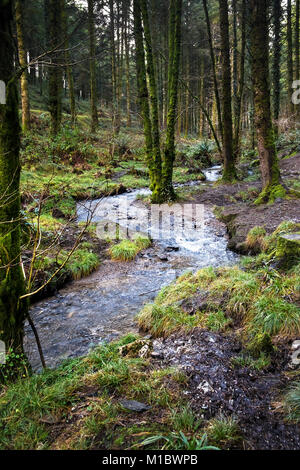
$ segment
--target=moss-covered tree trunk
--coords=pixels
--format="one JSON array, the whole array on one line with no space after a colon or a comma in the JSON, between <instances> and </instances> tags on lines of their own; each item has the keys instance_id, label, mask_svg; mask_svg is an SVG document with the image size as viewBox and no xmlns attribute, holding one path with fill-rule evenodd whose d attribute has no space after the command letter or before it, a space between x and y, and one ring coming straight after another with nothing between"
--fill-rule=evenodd
<instances>
[{"instance_id":1,"label":"moss-covered tree trunk","mask_svg":"<svg viewBox=\"0 0 300 470\"><path fill-rule=\"evenodd\" d=\"M300 39L299 35L300 23L300 0L296 0L296 4L295 6L296 10L295 21L295 71L296 75L295 78L296 80L300 80ZM300 104L296 105L296 109L297 125L300 126Z\"/></svg>"},{"instance_id":2,"label":"moss-covered tree trunk","mask_svg":"<svg viewBox=\"0 0 300 470\"><path fill-rule=\"evenodd\" d=\"M281 74L280 70L281 52L281 19L282 15L281 0L272 0L272 8L274 29L273 40L273 60L272 69L273 91L273 111L274 119L275 123L274 128L275 135L278 135L278 123L280 108L280 101L281 87L280 82Z\"/></svg>"},{"instance_id":3,"label":"moss-covered tree trunk","mask_svg":"<svg viewBox=\"0 0 300 470\"><path fill-rule=\"evenodd\" d=\"M181 43L181 28L182 6L182 0L170 0L169 19L169 52L168 75L168 107L167 124L165 150L162 171L162 197L163 201L174 200L175 194L172 181L173 175L173 168L175 157L175 131L178 91L179 72Z\"/></svg>"},{"instance_id":4,"label":"moss-covered tree trunk","mask_svg":"<svg viewBox=\"0 0 300 470\"><path fill-rule=\"evenodd\" d=\"M118 96L118 83L117 64L116 55L115 32L115 19L114 4L113 0L109 0L110 14L110 38L111 60L111 65L112 87L112 110L113 132L115 136L119 133L120 127L119 103Z\"/></svg>"},{"instance_id":5,"label":"moss-covered tree trunk","mask_svg":"<svg viewBox=\"0 0 300 470\"><path fill-rule=\"evenodd\" d=\"M223 180L230 183L236 179L236 174L234 160L233 142L232 115L231 92L231 72L230 55L229 32L228 5L228 0L219 0L220 27L221 39L222 82L222 91L223 133L223 162L224 160Z\"/></svg>"},{"instance_id":6,"label":"moss-covered tree trunk","mask_svg":"<svg viewBox=\"0 0 300 470\"><path fill-rule=\"evenodd\" d=\"M18 49L19 61L20 65L24 70L21 76L21 92L22 114L22 127L25 132L30 129L30 105L28 85L28 74L26 66L27 62L26 57L26 52L24 43L23 18L24 14L23 10L24 2L23 0L16 0L15 7L15 14L17 34Z\"/></svg>"},{"instance_id":7,"label":"moss-covered tree trunk","mask_svg":"<svg viewBox=\"0 0 300 470\"><path fill-rule=\"evenodd\" d=\"M130 12L131 0L125 0L125 31L124 35L125 49L125 56L126 78L126 115L127 113L126 126L130 128L132 123L131 120L131 97L130 74L130 43L129 36L130 24L129 26L130 20Z\"/></svg>"},{"instance_id":8,"label":"moss-covered tree trunk","mask_svg":"<svg viewBox=\"0 0 300 470\"><path fill-rule=\"evenodd\" d=\"M97 98L96 72L96 58L95 60L96 48L95 30L94 19L94 0L88 0L88 19L89 37L90 71L90 91L91 113L91 133L95 132L95 131L98 126Z\"/></svg>"},{"instance_id":9,"label":"moss-covered tree trunk","mask_svg":"<svg viewBox=\"0 0 300 470\"><path fill-rule=\"evenodd\" d=\"M68 84L69 94L70 111L72 124L74 124L76 120L76 107L75 103L74 82L72 70L70 63L69 43L68 30L68 24L66 6L66 0L62 0L63 4L62 5L62 19L63 27L65 38L64 48L65 48L64 56L65 60L65 66Z\"/></svg>"},{"instance_id":10,"label":"moss-covered tree trunk","mask_svg":"<svg viewBox=\"0 0 300 470\"><path fill-rule=\"evenodd\" d=\"M0 0L0 77L6 84L6 104L0 104L0 339L5 342L7 349L23 352L23 333L24 321L27 314L27 303L19 300L24 291L24 278L20 258L21 233L20 228L20 162L19 158L20 138L20 129L18 113L18 93L16 81L13 77L14 71L14 44L12 32L13 10L13 1Z\"/></svg>"},{"instance_id":11,"label":"moss-covered tree trunk","mask_svg":"<svg viewBox=\"0 0 300 470\"><path fill-rule=\"evenodd\" d=\"M252 67L252 76L254 91L254 102L255 122L262 180L263 191L256 203L272 200L277 196L282 196L283 189L280 185L280 175L276 150L275 145L274 133L272 124L270 98L269 69L269 41L267 11L268 0L250 0L251 16L251 45Z\"/></svg>"},{"instance_id":12,"label":"moss-covered tree trunk","mask_svg":"<svg viewBox=\"0 0 300 470\"><path fill-rule=\"evenodd\" d=\"M48 0L48 25L49 41L48 41L50 49L53 50L51 60L52 64L49 68L48 77L49 75L49 107L51 122L50 131L52 136L56 136L60 129L62 116L62 74L60 45L62 44L62 9L61 0Z\"/></svg>"},{"instance_id":13,"label":"moss-covered tree trunk","mask_svg":"<svg viewBox=\"0 0 300 470\"><path fill-rule=\"evenodd\" d=\"M154 163L152 155L152 128L150 115L149 100L146 75L145 56L143 38L142 18L141 15L140 0L133 0L134 28L135 47L136 55L137 88L140 108L144 131L146 152L146 158L149 171L150 181L151 186L154 182Z\"/></svg>"},{"instance_id":14,"label":"moss-covered tree trunk","mask_svg":"<svg viewBox=\"0 0 300 470\"><path fill-rule=\"evenodd\" d=\"M212 35L209 15L207 3L207 0L203 0L203 5L205 14L207 29L208 38L209 44L209 48L211 60L213 77L214 89L215 98L217 107L218 116L218 120L219 134L223 140L223 128L221 108L221 103L219 93L219 89L217 77L216 64L215 56L214 52Z\"/></svg>"},{"instance_id":15,"label":"moss-covered tree trunk","mask_svg":"<svg viewBox=\"0 0 300 470\"><path fill-rule=\"evenodd\" d=\"M162 167L160 145L160 141L159 118L157 93L156 76L153 53L150 27L147 4L146 0L140 0L141 9L144 28L145 42L147 58L147 72L149 80L150 107L151 111L152 148L153 170L153 177L151 189L152 189L152 202L157 203L161 201L161 177Z\"/></svg>"},{"instance_id":16,"label":"moss-covered tree trunk","mask_svg":"<svg viewBox=\"0 0 300 470\"><path fill-rule=\"evenodd\" d=\"M237 83L235 89L236 93L236 97L234 103L234 144L233 142L235 161L238 161L240 153L240 142L241 120L242 103L243 99L245 80L245 63L246 41L246 0L242 0L241 23L241 47L239 67L237 57L238 57L237 44L237 39L235 40L236 44L236 69L235 74L237 77L236 79ZM238 67L239 69L239 78L238 75Z\"/></svg>"},{"instance_id":17,"label":"moss-covered tree trunk","mask_svg":"<svg viewBox=\"0 0 300 470\"><path fill-rule=\"evenodd\" d=\"M293 44L292 21L292 4L291 0L288 0L287 3L287 70L288 74L287 78L288 94L288 106L290 118L293 119L294 110L294 106L292 98L293 90L292 86L293 82Z\"/></svg>"}]
</instances>

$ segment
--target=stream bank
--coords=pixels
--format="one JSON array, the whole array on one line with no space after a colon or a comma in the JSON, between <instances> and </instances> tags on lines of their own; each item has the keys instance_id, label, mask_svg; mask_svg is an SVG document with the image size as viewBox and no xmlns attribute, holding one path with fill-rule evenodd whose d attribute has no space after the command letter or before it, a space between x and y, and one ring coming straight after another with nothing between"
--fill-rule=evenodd
<instances>
[{"instance_id":1,"label":"stream bank","mask_svg":"<svg viewBox=\"0 0 300 470\"><path fill-rule=\"evenodd\" d=\"M156 241L152 247L141 252L134 261L129 263L115 262L105 258L98 269L89 277L73 282L50 298L34 304L31 309L31 315L38 329L46 360L48 366L55 367L64 359L86 354L91 347L114 339L130 331L138 331L134 318L145 304L152 301L160 290L187 270L195 270L208 266L229 265L237 262L237 256L228 250L225 225L216 220L210 208L205 207L201 230L195 234L188 232L185 237L175 235L175 239L164 238ZM146 207L137 197L147 194L149 190L135 190L128 193L104 198L93 216L96 223L109 217L114 220L114 215L123 201L129 204L130 210L143 211ZM25 347L33 368L37 370L40 366L39 357L31 331L27 324ZM78 204L78 221L84 221L90 211L100 202L96 200L91 204ZM215 181L220 171L220 166L208 170L207 177ZM129 211L122 222L127 226L133 217ZM159 229L155 225L154 232Z\"/></svg>"}]
</instances>

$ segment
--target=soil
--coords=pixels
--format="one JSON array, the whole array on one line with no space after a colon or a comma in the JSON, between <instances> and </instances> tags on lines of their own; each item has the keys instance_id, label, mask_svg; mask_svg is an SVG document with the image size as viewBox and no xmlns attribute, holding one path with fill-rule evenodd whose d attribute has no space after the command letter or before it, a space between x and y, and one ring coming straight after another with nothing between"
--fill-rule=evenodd
<instances>
[{"instance_id":1,"label":"soil","mask_svg":"<svg viewBox=\"0 0 300 470\"><path fill-rule=\"evenodd\" d=\"M268 205L266 204L258 206L254 205L255 196L249 197L249 201L243 202L238 200L238 195L241 191L245 192L250 189L255 188L260 192L261 186L259 182L237 182L239 183L228 185L210 186L201 193L194 197L195 202L216 206L222 206L222 213L221 217L227 226L229 237L229 248L238 252L246 254L247 251L243 244L248 232L255 226L263 226L268 234L272 233L280 223L286 220L291 220L300 224L300 199L283 199L279 198L275 200L274 204ZM280 165L283 181L288 187L288 180L300 180L300 153L293 157L281 160Z\"/></svg>"},{"instance_id":2,"label":"soil","mask_svg":"<svg viewBox=\"0 0 300 470\"><path fill-rule=\"evenodd\" d=\"M157 367L177 366L184 370L188 376L189 380L184 393L195 414L200 418L207 420L222 415L227 417L232 416L237 419L241 435L241 440L238 444L234 444L234 448L243 449L268 450L294 450L300 448L300 430L299 426L285 422L279 403L282 393L286 388L290 380L287 375L289 359L289 350L282 346L274 353L270 367L262 372L244 367L238 367L232 364L232 358L241 354L241 346L235 336L211 332L196 328L191 334L175 334L166 339L159 339L154 341L152 354L155 358L153 365Z\"/></svg>"}]
</instances>

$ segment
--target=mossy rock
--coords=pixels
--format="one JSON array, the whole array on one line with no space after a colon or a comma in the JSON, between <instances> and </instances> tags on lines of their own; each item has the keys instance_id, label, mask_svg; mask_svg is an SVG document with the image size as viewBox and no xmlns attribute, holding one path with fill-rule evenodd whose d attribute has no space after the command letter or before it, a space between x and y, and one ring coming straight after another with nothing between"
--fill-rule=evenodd
<instances>
[{"instance_id":1,"label":"mossy rock","mask_svg":"<svg viewBox=\"0 0 300 470\"><path fill-rule=\"evenodd\" d=\"M300 258L300 231L295 233L280 234L278 237L275 254L276 258L280 261L280 263L285 265L290 266L298 262Z\"/></svg>"},{"instance_id":2,"label":"mossy rock","mask_svg":"<svg viewBox=\"0 0 300 470\"><path fill-rule=\"evenodd\" d=\"M270 335L267 333L258 333L251 339L246 348L248 351L254 358L259 357L262 352L267 354L271 354L273 352L274 348Z\"/></svg>"},{"instance_id":3,"label":"mossy rock","mask_svg":"<svg viewBox=\"0 0 300 470\"><path fill-rule=\"evenodd\" d=\"M143 339L138 339L135 341L124 345L119 348L119 352L122 357L129 357L133 358L136 357L140 357L144 358L149 357L153 348L152 341L147 339L141 338Z\"/></svg>"}]
</instances>

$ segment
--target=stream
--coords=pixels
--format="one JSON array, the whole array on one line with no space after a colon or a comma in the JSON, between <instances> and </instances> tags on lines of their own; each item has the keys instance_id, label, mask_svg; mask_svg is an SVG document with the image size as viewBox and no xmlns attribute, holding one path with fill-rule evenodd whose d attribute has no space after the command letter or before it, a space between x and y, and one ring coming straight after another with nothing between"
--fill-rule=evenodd
<instances>
[{"instance_id":1,"label":"stream","mask_svg":"<svg viewBox=\"0 0 300 470\"><path fill-rule=\"evenodd\" d=\"M86 354L92 347L117 338L121 335L137 329L134 317L146 303L152 302L162 287L170 283L187 270L196 270L208 266L230 265L238 261L237 255L227 249L226 227L217 221L209 207L204 206L191 210L192 204L186 205L184 224L182 225L182 211L180 205L176 205L179 212L170 208L166 223L162 222L160 214L152 218L149 226L149 208L143 203L141 196L149 194L149 189L138 189L120 195L107 197L99 201L89 201L85 203L78 203L77 211L78 221L83 221L92 214L93 221L98 223L100 236L109 222L114 228L117 222L120 231L130 236L134 233L149 234L154 241L153 245L139 254L134 262L115 262L108 259L104 260L96 271L88 277L72 282L52 297L38 302L31 307L31 315L38 330L47 366L54 367L64 359ZM30 328L25 325L25 348L34 370L40 369L40 361L34 338ZM216 181L220 174L221 166L215 166L205 171L207 181ZM201 182L191 183L200 186Z\"/></svg>"}]
</instances>

